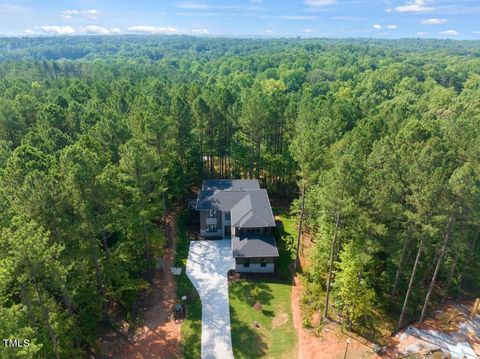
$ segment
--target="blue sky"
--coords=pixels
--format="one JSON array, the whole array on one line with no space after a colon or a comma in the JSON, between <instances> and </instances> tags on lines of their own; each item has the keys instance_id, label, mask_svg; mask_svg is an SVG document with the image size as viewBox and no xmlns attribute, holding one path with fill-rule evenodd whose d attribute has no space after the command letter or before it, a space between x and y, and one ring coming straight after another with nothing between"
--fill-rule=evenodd
<instances>
[{"instance_id":1,"label":"blue sky","mask_svg":"<svg viewBox=\"0 0 480 359\"><path fill-rule=\"evenodd\" d=\"M72 0L68 1L20 0L0 0L0 36L44 35L120 34L125 33L148 34L185 34L201 36L272 37L362 37L385 38L424 37L468 39L480 39L480 0L229 0L156 0Z\"/></svg>"}]
</instances>

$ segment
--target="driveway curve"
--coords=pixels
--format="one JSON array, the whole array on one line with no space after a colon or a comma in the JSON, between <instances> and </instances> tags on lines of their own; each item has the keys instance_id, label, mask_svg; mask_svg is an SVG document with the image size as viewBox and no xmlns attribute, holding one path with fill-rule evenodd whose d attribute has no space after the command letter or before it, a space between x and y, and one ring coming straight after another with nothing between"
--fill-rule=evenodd
<instances>
[{"instance_id":1,"label":"driveway curve","mask_svg":"<svg viewBox=\"0 0 480 359\"><path fill-rule=\"evenodd\" d=\"M202 323L201 346L201 359L233 359L230 319L228 288L228 280L227 275L228 271L235 268L235 262L232 256L231 245L231 240L205 240L201 241L191 241L189 250L186 273L189 278L197 290L202 302Z\"/></svg>"}]
</instances>

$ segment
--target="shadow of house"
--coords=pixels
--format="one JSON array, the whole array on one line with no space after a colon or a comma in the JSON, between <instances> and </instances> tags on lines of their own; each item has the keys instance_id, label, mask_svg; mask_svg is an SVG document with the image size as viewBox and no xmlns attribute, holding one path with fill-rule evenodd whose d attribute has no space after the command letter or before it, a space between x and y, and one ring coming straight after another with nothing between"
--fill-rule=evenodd
<instances>
[{"instance_id":1,"label":"shadow of house","mask_svg":"<svg viewBox=\"0 0 480 359\"><path fill-rule=\"evenodd\" d=\"M277 273L280 278L287 281L291 278L293 270L293 266L295 258L295 246L296 240L290 234L286 232L283 222L280 220L275 220L276 227L275 228L274 233L279 254L277 261ZM300 262L297 271L302 274L302 267Z\"/></svg>"}]
</instances>

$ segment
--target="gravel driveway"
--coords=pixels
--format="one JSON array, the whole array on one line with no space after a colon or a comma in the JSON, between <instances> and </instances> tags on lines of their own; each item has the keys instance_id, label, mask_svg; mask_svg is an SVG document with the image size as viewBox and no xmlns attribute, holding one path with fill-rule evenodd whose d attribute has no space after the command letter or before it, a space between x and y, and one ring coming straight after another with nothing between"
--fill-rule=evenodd
<instances>
[{"instance_id":1,"label":"gravel driveway","mask_svg":"<svg viewBox=\"0 0 480 359\"><path fill-rule=\"evenodd\" d=\"M233 359L229 306L228 286L227 275L228 271L235 268L235 262L231 250L231 240L206 240L202 241L191 241L190 244L186 273L197 290L201 299L202 305L202 324L201 347L201 359Z\"/></svg>"}]
</instances>

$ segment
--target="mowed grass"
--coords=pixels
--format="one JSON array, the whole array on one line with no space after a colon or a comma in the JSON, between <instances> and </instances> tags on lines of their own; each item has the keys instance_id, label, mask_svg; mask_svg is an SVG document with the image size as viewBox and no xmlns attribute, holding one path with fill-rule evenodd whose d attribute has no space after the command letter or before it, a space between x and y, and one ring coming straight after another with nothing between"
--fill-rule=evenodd
<instances>
[{"instance_id":1,"label":"mowed grass","mask_svg":"<svg viewBox=\"0 0 480 359\"><path fill-rule=\"evenodd\" d=\"M177 245L175 262L177 267L182 267L182 275L176 276L177 294L177 298L181 298L182 296L186 295L190 298L187 302L187 315L186 320L182 323L181 334L181 345L182 358L200 358L201 348L201 302L195 288L185 273L188 255L190 241L188 239L185 227L186 223L186 213L183 211L179 213L177 220Z\"/></svg>"},{"instance_id":2,"label":"mowed grass","mask_svg":"<svg viewBox=\"0 0 480 359\"><path fill-rule=\"evenodd\" d=\"M243 358L247 359L260 358L295 358L297 338L293 322L291 306L291 284L283 283L264 282L256 281L239 280L230 283L229 290L232 337L234 355L236 359ZM253 306L257 300L262 306L262 310L255 310ZM260 288L255 300L252 294L252 288ZM259 328L254 325L255 321L259 323Z\"/></svg>"},{"instance_id":3,"label":"mowed grass","mask_svg":"<svg viewBox=\"0 0 480 359\"><path fill-rule=\"evenodd\" d=\"M279 257L276 261L276 270L280 279L290 281L292 277L292 267L295 257L295 253L297 230L296 218L289 213L286 209L280 208L273 208L273 212L276 219L276 227L274 232L279 253Z\"/></svg>"},{"instance_id":4,"label":"mowed grass","mask_svg":"<svg viewBox=\"0 0 480 359\"><path fill-rule=\"evenodd\" d=\"M290 269L294 255L294 248L292 248L291 243L296 231L295 221L286 210L274 208L274 213L281 222L277 223L276 238L280 256L277 261L277 273L273 280L241 280L230 282L229 287L230 310L231 318L232 338L234 355L236 359L243 358L247 359L262 358L296 358L297 334L293 324L291 301L291 274ZM254 310L253 305L258 301L262 306L262 310ZM259 327L254 324L258 321Z\"/></svg>"},{"instance_id":5,"label":"mowed grass","mask_svg":"<svg viewBox=\"0 0 480 359\"><path fill-rule=\"evenodd\" d=\"M292 317L290 275L279 276L286 282L238 281L230 283L229 292L233 347L235 358L295 358L297 339ZM182 352L181 358L200 358L201 346L201 302L193 286L183 270L182 275L176 277L177 293L178 298L184 295L193 295L194 299L188 301L188 315L182 326L181 348ZM293 257L285 242L286 237L295 233L295 220L284 210L274 209L275 214L279 216L281 222L276 231L277 243L279 250L278 266L283 268L282 273L287 273ZM177 218L177 235L176 266L180 266L185 269L188 256L189 242L186 231L186 212L182 211ZM257 299L263 306L262 311L256 311L252 308ZM255 300L251 295L251 289L258 286L260 292ZM256 321L260 324L260 328L255 328L251 325Z\"/></svg>"},{"instance_id":6,"label":"mowed grass","mask_svg":"<svg viewBox=\"0 0 480 359\"><path fill-rule=\"evenodd\" d=\"M286 209L277 207L272 208L272 209L274 213L274 216L279 217L283 225L284 233L292 235L296 235L297 234L297 230L296 223L297 218L291 215Z\"/></svg>"}]
</instances>

